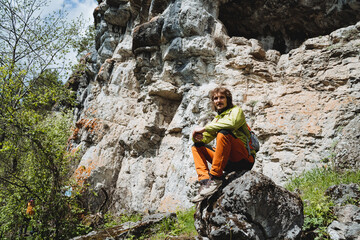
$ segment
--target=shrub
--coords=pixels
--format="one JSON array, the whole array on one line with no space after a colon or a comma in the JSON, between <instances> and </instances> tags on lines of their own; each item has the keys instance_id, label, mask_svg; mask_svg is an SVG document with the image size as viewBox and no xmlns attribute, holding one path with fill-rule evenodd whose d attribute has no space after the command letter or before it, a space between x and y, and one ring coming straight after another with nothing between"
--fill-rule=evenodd
<instances>
[{"instance_id":1,"label":"shrub","mask_svg":"<svg viewBox=\"0 0 360 240\"><path fill-rule=\"evenodd\" d=\"M299 176L292 179L285 187L289 190L299 192L304 204L304 214L305 216L303 230L306 231L313 231L317 234L317 239L322 239L328 237L326 231L327 226L336 218L333 212L333 208L334 204L328 197L324 195L325 191L331 186L334 185L354 183L360 183L360 170L350 171L338 172L331 168L317 168L306 172L305 172Z\"/></svg>"},{"instance_id":2,"label":"shrub","mask_svg":"<svg viewBox=\"0 0 360 240\"><path fill-rule=\"evenodd\" d=\"M162 221L147 229L144 232L141 236L137 236L129 235L126 239L146 239L157 240L168 239L172 237L180 237L191 238L197 236L197 233L194 226L194 219L195 207L189 209L181 211L177 211L176 214L177 218L166 218L162 220ZM105 221L104 228L112 227L130 221L135 222L141 220L141 215L136 214L134 215L122 215L118 217L111 216L110 214L105 214Z\"/></svg>"}]
</instances>

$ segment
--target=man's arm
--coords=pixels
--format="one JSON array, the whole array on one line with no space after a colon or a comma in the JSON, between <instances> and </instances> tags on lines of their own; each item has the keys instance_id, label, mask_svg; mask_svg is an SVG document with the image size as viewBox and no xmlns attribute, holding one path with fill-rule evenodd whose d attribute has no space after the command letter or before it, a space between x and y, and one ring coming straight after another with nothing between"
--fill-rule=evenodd
<instances>
[{"instance_id":1,"label":"man's arm","mask_svg":"<svg viewBox=\"0 0 360 240\"><path fill-rule=\"evenodd\" d=\"M246 122L245 120L245 116L241 108L240 107L236 107L232 109L231 108L231 112L222 118L217 121L213 121L205 126L205 131L213 135L215 134L222 129L226 129L233 130L240 128Z\"/></svg>"},{"instance_id":2,"label":"man's arm","mask_svg":"<svg viewBox=\"0 0 360 240\"><path fill-rule=\"evenodd\" d=\"M203 134L205 131L205 127L196 127L193 132L192 134L193 140L197 141L197 142L202 140L203 138Z\"/></svg>"},{"instance_id":3,"label":"man's arm","mask_svg":"<svg viewBox=\"0 0 360 240\"><path fill-rule=\"evenodd\" d=\"M202 142L206 144L210 143L216 136L217 135L211 135L210 133L206 132L205 127L197 127L193 130L192 137L193 142Z\"/></svg>"}]
</instances>

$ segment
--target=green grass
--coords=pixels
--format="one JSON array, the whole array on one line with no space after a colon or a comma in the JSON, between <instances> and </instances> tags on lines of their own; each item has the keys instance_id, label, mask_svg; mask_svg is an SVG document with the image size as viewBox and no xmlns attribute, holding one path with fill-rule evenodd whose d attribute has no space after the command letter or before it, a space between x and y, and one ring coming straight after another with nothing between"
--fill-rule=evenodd
<instances>
[{"instance_id":1,"label":"green grass","mask_svg":"<svg viewBox=\"0 0 360 240\"><path fill-rule=\"evenodd\" d=\"M293 191L300 192L300 196L304 203L304 214L305 216L303 230L306 231L314 231L317 235L317 239L323 239L327 237L326 228L335 218L333 211L334 204L328 197L324 195L325 192L330 186L342 184L356 183L360 183L360 170L355 171L337 172L329 168L319 168L306 172L299 176L294 178L285 186L288 190Z\"/></svg>"},{"instance_id":2,"label":"green grass","mask_svg":"<svg viewBox=\"0 0 360 240\"><path fill-rule=\"evenodd\" d=\"M166 239L169 237L175 237L173 236L182 237L187 237L189 238L197 236L197 233L194 226L194 217L195 209L194 207L187 210L181 211L176 212L177 219L165 219L161 222L152 227L149 232L145 233L143 237L142 235L139 239L160 240Z\"/></svg>"},{"instance_id":3,"label":"green grass","mask_svg":"<svg viewBox=\"0 0 360 240\"><path fill-rule=\"evenodd\" d=\"M176 236L176 237L191 238L197 236L197 233L194 226L194 219L195 207L189 208L191 209L176 212L177 219L166 218L159 223L153 226L145 231L142 236L138 237L133 236L129 235L127 239L136 239L143 240L141 239L154 240L161 240ZM130 221L135 222L141 220L142 215L123 215L119 217L114 217L110 215L105 215L105 221L104 228L107 228L122 224L122 223Z\"/></svg>"},{"instance_id":4,"label":"green grass","mask_svg":"<svg viewBox=\"0 0 360 240\"><path fill-rule=\"evenodd\" d=\"M104 219L105 222L103 226L104 228L108 228L123 224L123 223L130 222L136 222L142 219L142 215L138 214L133 214L129 215L127 214L123 214L117 217L112 216L114 215L109 214L105 214Z\"/></svg>"}]
</instances>

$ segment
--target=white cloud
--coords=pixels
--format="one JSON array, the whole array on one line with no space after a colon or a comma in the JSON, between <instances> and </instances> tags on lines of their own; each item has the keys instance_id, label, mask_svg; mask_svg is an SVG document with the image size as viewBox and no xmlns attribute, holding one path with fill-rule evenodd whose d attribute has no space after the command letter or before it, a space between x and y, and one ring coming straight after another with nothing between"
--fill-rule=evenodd
<instances>
[{"instance_id":1,"label":"white cloud","mask_svg":"<svg viewBox=\"0 0 360 240\"><path fill-rule=\"evenodd\" d=\"M93 12L97 5L97 1L95 0L60 0L55 1L51 1L47 7L46 8L45 13L47 12L48 13L62 9L64 6L64 8L68 14L68 16L67 16L70 21L75 19L81 15L83 16L87 23L92 24L93 22Z\"/></svg>"},{"instance_id":2,"label":"white cloud","mask_svg":"<svg viewBox=\"0 0 360 240\"><path fill-rule=\"evenodd\" d=\"M93 22L93 12L97 5L97 1L95 0L72 0L70 4L66 5L65 6L69 13L69 19L76 19L77 16L80 16L81 13L86 21L88 21L89 20L91 25ZM70 5L68 9L67 7L68 5Z\"/></svg>"},{"instance_id":3,"label":"white cloud","mask_svg":"<svg viewBox=\"0 0 360 240\"><path fill-rule=\"evenodd\" d=\"M94 23L93 14L93 12L97 5L97 1L95 0L58 0L54 1L54 0L49 3L49 5L45 9L43 13L43 14L52 13L52 12L57 11L63 8L67 13L67 19L70 21L75 20L79 17L82 16L82 17L86 25L84 29L85 31L86 27ZM75 64L77 61L75 52L71 52L65 57L69 60L67 61ZM62 80L65 82L67 77L64 77L66 78Z\"/></svg>"}]
</instances>

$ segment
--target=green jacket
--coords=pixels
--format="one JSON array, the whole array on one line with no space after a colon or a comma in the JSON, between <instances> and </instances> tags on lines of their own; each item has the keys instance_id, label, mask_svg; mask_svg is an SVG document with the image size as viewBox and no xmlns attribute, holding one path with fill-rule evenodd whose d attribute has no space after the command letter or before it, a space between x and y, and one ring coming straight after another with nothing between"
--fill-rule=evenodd
<instances>
[{"instance_id":1,"label":"green jacket","mask_svg":"<svg viewBox=\"0 0 360 240\"><path fill-rule=\"evenodd\" d=\"M203 137L202 141L206 144L210 143L214 139L215 139L217 134L220 130L225 129L231 130L233 134L245 144L246 148L248 139L250 139L250 133L247 127L245 116L242 109L237 106L235 106L226 110L220 114L215 117L212 122L208 123L205 127L205 132L203 133ZM252 153L255 157L255 151L251 150ZM194 143L196 141L193 139Z\"/></svg>"}]
</instances>

